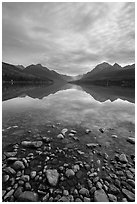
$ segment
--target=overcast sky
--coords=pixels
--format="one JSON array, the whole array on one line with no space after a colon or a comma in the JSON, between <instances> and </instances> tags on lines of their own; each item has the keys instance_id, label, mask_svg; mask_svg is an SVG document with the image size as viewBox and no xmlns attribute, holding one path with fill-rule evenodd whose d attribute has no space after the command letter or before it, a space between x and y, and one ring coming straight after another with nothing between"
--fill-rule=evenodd
<instances>
[{"instance_id":1,"label":"overcast sky","mask_svg":"<svg viewBox=\"0 0 137 204\"><path fill-rule=\"evenodd\" d=\"M134 63L135 47L135 3L93 3L83 3L85 2L77 3L37 3L10 3L6 2L3 3L2 20L3 25L2 29L3 55L2 57L4 62L15 64L21 64L25 66L39 63L57 71L61 73L73 75L77 74L81 74L91 70L98 64L104 61L106 61L112 64L116 62L122 65Z\"/></svg>"}]
</instances>

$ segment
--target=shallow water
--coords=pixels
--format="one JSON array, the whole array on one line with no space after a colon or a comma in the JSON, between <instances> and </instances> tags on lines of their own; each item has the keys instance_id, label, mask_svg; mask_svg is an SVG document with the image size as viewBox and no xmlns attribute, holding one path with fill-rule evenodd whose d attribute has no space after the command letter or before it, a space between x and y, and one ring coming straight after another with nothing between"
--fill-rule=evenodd
<instances>
[{"instance_id":1,"label":"shallow water","mask_svg":"<svg viewBox=\"0 0 137 204\"><path fill-rule=\"evenodd\" d=\"M133 89L114 87L84 86L82 87L76 85L66 84L60 85L55 84L47 87L16 87L12 88L4 89L3 94L3 102L2 107L3 115L3 147L8 144L18 142L22 138L24 139L26 136L26 132L31 130L35 135L40 134L41 129L48 125L60 123L62 127L74 127L74 126L91 129L94 134L99 136L101 141L106 143L110 134L115 134L119 137L124 138L130 136L134 137L135 116L134 91ZM104 128L107 136L107 139L99 133L99 128Z\"/></svg>"}]
</instances>

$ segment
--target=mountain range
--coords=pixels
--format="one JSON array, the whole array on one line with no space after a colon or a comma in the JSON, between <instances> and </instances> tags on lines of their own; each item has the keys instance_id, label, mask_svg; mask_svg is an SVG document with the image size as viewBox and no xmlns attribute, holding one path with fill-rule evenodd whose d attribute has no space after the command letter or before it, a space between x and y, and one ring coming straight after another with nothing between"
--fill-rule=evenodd
<instances>
[{"instance_id":1,"label":"mountain range","mask_svg":"<svg viewBox=\"0 0 137 204\"><path fill-rule=\"evenodd\" d=\"M82 76L79 80L73 81L73 83L82 84L86 84L103 85L108 85L106 86L112 85L127 86L134 87L135 85L135 64L124 66L126 67L121 67L120 65L116 63L113 65L111 65L105 62L103 62L95 67L94 69L87 73Z\"/></svg>"},{"instance_id":2,"label":"mountain range","mask_svg":"<svg viewBox=\"0 0 137 204\"><path fill-rule=\"evenodd\" d=\"M73 77L66 75L60 74L55 71L51 70L46 67L39 64L34 65L34 64L30 65L25 68L24 66L20 65L13 65L6 63L2 62L2 78L3 82L9 81L18 82L23 82L44 83L51 84L55 82L67 82L79 84L86 84L103 85L107 86L112 85L125 86L130 87L134 87L135 85L135 64L129 65L122 67L118 64L116 63L113 65L108 64L110 63L104 62L98 65L93 69L85 74Z\"/></svg>"},{"instance_id":3,"label":"mountain range","mask_svg":"<svg viewBox=\"0 0 137 204\"><path fill-rule=\"evenodd\" d=\"M71 77L66 75L62 75L52 70L50 70L46 67L45 67L40 64L34 65L30 65L25 68L21 65L14 65L3 62L2 63L2 81L5 82L22 82L42 83L51 84L55 82L71 81Z\"/></svg>"}]
</instances>

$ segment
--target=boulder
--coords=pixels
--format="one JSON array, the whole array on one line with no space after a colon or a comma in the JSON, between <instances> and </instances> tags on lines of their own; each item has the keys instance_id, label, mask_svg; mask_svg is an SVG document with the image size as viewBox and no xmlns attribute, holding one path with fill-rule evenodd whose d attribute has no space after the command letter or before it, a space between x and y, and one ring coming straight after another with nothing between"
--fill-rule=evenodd
<instances>
[{"instance_id":1,"label":"boulder","mask_svg":"<svg viewBox=\"0 0 137 204\"><path fill-rule=\"evenodd\" d=\"M102 189L100 190L96 190L94 193L94 201L97 202L109 202L108 198L104 190Z\"/></svg>"},{"instance_id":2,"label":"boulder","mask_svg":"<svg viewBox=\"0 0 137 204\"><path fill-rule=\"evenodd\" d=\"M17 201L22 202L38 202L38 194L34 192L28 191L24 191L24 193L23 191L17 199Z\"/></svg>"},{"instance_id":3,"label":"boulder","mask_svg":"<svg viewBox=\"0 0 137 204\"><path fill-rule=\"evenodd\" d=\"M51 186L56 186L58 182L59 176L59 174L56 169L52 169L51 171L50 169L46 171L46 176L48 181Z\"/></svg>"}]
</instances>

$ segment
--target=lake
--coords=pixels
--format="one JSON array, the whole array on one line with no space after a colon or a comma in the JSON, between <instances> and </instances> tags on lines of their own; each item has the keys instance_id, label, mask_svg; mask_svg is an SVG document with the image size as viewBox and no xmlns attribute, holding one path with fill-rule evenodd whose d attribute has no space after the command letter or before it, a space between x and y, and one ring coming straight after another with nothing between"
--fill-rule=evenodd
<instances>
[{"instance_id":1,"label":"lake","mask_svg":"<svg viewBox=\"0 0 137 204\"><path fill-rule=\"evenodd\" d=\"M126 140L129 137L135 138L135 102L134 89L132 89L117 87L83 86L79 86L71 84L54 84L49 86L21 86L3 87L3 93L2 114L3 118L2 131L3 152L8 151L12 152L14 150L18 151L18 158L30 158L26 155L35 154L34 160L27 169L25 174L30 174L30 170L40 171L44 168L45 162L45 155L47 155L45 148L51 148L48 160L46 163L46 168L53 168L57 169L64 165L72 167L72 164L82 162L81 166L87 164L96 169L100 178L104 178L103 163L105 167L107 161L109 172L114 172L114 168L111 163L114 159L114 167L116 162L115 160L116 154L125 154L130 164L124 167L127 171L130 167L134 168L134 162L132 161L135 153L134 145ZM51 145L47 147L43 146L37 149L24 149L22 146L18 149L13 146L15 145L19 146L22 141L38 141L45 137L52 139ZM76 185L80 178L81 185L85 186L86 180L88 174L84 169L80 175L75 179L60 184L70 191L70 187ZM119 202L124 197L120 190L117 197ZM57 137L63 130L67 131L63 135L64 140ZM31 185L33 186L34 190L38 188L38 183L32 182ZM97 145L97 147L88 147L87 144ZM122 168L121 164L118 159L118 165ZM109 155L104 159L103 155ZM4 189L7 187L4 183ZM39 154L44 156L36 156ZM121 175L118 179L122 179Z\"/></svg>"}]
</instances>

